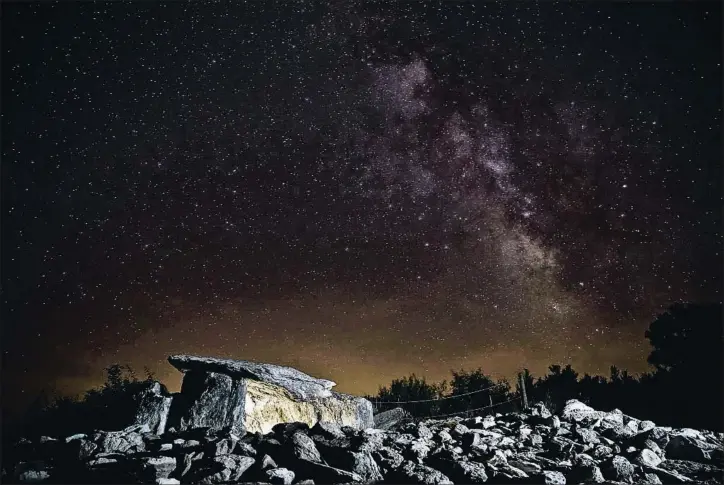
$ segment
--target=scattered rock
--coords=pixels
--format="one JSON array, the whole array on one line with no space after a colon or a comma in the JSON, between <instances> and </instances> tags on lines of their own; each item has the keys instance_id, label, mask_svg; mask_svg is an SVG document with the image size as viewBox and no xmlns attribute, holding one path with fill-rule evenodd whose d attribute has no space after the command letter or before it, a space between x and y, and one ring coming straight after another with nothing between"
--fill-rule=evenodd
<instances>
[{"instance_id":1,"label":"scattered rock","mask_svg":"<svg viewBox=\"0 0 724 485\"><path fill-rule=\"evenodd\" d=\"M295 476L294 472L288 469L284 468L276 468L272 469L266 470L265 474L268 482L273 484L290 485L293 483Z\"/></svg>"},{"instance_id":2,"label":"scattered rock","mask_svg":"<svg viewBox=\"0 0 724 485\"><path fill-rule=\"evenodd\" d=\"M171 399L152 383L137 399L144 411L142 422L120 431L98 431L89 436L80 434L58 439L45 437L35 442L24 440L14 445L9 463L3 462L3 482L98 483L123 482L167 484L180 483L216 484L241 482L289 485L323 483L540 483L552 485L571 483L649 484L672 483L722 484L724 435L691 429L673 429L638 420L618 411L602 412L571 399L558 417L538 402L528 412L413 422L396 409L374 419L375 427L360 429L356 397L346 400L335 393L307 402L298 401L284 387L219 372L223 367L187 369L181 394L174 395L166 424L162 426L162 403ZM175 419L177 432L166 426ZM291 421L278 421L285 416L295 416Z\"/></svg>"}]
</instances>

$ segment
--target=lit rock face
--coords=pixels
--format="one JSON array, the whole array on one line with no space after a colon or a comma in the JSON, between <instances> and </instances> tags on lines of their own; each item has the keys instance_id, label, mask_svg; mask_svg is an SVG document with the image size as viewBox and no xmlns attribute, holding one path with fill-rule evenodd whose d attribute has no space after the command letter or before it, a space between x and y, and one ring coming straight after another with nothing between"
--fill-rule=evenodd
<instances>
[{"instance_id":1,"label":"lit rock face","mask_svg":"<svg viewBox=\"0 0 724 485\"><path fill-rule=\"evenodd\" d=\"M277 423L300 422L312 426L320 421L361 429L373 427L373 415L371 403L365 399L330 391L335 382L315 378L292 368L252 362L188 356L173 356L168 359L173 365L185 373L181 392L175 396L168 421L169 425L179 430L199 428L210 428L216 430L229 429L233 434L242 435L247 432L268 433Z\"/></svg>"},{"instance_id":2,"label":"lit rock face","mask_svg":"<svg viewBox=\"0 0 724 485\"><path fill-rule=\"evenodd\" d=\"M331 392L330 397L313 399L306 401L295 400L291 394L284 388L265 382L247 380L244 420L244 424L246 432L260 432L266 435L276 424L291 422L301 422L313 427L318 421L333 423L342 426L348 426L358 429L369 428L373 426L373 415L371 403L365 399L335 392Z\"/></svg>"}]
</instances>

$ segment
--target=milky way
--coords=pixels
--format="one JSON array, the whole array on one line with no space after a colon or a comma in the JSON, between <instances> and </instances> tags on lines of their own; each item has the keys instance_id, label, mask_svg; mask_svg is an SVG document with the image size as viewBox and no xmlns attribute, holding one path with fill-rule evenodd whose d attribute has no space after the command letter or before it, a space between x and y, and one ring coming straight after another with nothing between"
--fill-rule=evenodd
<instances>
[{"instance_id":1,"label":"milky way","mask_svg":"<svg viewBox=\"0 0 724 485\"><path fill-rule=\"evenodd\" d=\"M479 367L496 376L510 376L523 366L540 375L552 363L571 363L578 371L607 374L610 364L645 372L649 348L642 334L655 314L676 301L721 300L721 40L719 4L601 5L427 3L236 4L136 3L115 2L102 4L7 4L3 17L3 391L9 403L25 403L41 390L73 394L101 382L103 367L116 361L149 368L174 389L180 376L163 361L168 354L185 352L289 364L338 382L340 390L363 394L411 372L442 380L453 369Z\"/></svg>"}]
</instances>

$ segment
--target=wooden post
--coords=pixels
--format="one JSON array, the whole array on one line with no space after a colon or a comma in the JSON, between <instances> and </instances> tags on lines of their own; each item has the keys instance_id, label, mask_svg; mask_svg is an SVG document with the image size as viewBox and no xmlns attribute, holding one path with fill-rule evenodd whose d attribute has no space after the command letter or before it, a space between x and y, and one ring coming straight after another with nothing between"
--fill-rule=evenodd
<instances>
[{"instance_id":1,"label":"wooden post","mask_svg":"<svg viewBox=\"0 0 724 485\"><path fill-rule=\"evenodd\" d=\"M528 405L527 394L526 392L524 375L521 371L521 373L519 373L519 377L522 395L524 409L528 410Z\"/></svg>"},{"instance_id":2,"label":"wooden post","mask_svg":"<svg viewBox=\"0 0 724 485\"><path fill-rule=\"evenodd\" d=\"M492 395L493 394L489 394L489 399L491 408L493 406Z\"/></svg>"}]
</instances>

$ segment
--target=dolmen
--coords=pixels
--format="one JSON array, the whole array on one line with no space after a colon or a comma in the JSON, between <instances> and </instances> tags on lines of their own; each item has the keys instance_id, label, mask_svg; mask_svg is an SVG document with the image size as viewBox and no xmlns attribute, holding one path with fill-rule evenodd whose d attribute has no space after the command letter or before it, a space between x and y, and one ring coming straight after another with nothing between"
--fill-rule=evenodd
<instances>
[{"instance_id":1,"label":"dolmen","mask_svg":"<svg viewBox=\"0 0 724 485\"><path fill-rule=\"evenodd\" d=\"M169 363L184 373L181 392L165 396L159 383L151 384L139 397L135 422L128 424L146 427L159 436L170 428L180 431L198 428L207 428L213 430L228 430L241 437L246 433L269 433L276 424L293 422L306 423L310 428L320 421L358 429L374 427L372 404L366 399L333 391L336 382L311 376L291 367L248 361L186 355L173 355L168 358Z\"/></svg>"}]
</instances>

